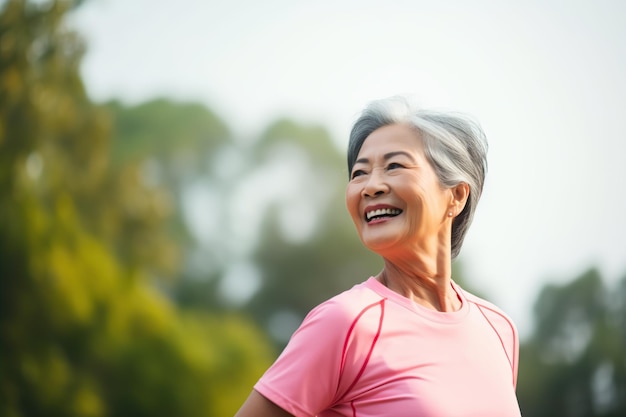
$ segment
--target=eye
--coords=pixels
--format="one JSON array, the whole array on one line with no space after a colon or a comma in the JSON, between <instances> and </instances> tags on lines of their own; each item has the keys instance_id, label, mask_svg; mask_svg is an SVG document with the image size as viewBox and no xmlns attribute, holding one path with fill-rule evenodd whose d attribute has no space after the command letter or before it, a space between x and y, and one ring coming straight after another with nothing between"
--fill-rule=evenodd
<instances>
[{"instance_id":1,"label":"eye","mask_svg":"<svg viewBox=\"0 0 626 417\"><path fill-rule=\"evenodd\" d=\"M351 179L356 179L354 178L358 177L362 175L365 175L365 171L361 170L356 170L352 172Z\"/></svg>"},{"instance_id":2,"label":"eye","mask_svg":"<svg viewBox=\"0 0 626 417\"><path fill-rule=\"evenodd\" d=\"M391 170L400 168L404 168L405 167L401 164L396 162L392 162L387 166L387 170Z\"/></svg>"}]
</instances>

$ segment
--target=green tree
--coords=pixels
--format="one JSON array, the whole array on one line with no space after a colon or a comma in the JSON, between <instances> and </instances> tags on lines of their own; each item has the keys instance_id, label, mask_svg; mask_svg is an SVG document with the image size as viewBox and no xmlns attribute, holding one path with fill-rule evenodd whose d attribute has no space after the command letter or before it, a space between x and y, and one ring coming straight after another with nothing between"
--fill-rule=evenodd
<instances>
[{"instance_id":1,"label":"green tree","mask_svg":"<svg viewBox=\"0 0 626 417\"><path fill-rule=\"evenodd\" d=\"M198 103L176 102L160 97L135 106L126 106L117 100L105 104L112 116L113 142L110 149L113 166L122 168L128 165L137 166L142 177L148 184L169 190L171 198L167 201L171 206L171 215L168 219L167 223L170 234L175 240L180 251L183 255L197 251L198 243L192 231L188 219L184 216L186 197L198 183L206 190L214 190L216 206L214 210L219 213L225 190L229 185L227 179L219 176L215 169L225 150L234 147L232 137L227 126L219 117L204 106ZM199 275L191 267L183 271L183 275ZM213 236L212 246L218 246L218 236Z\"/></svg>"},{"instance_id":2,"label":"green tree","mask_svg":"<svg viewBox=\"0 0 626 417\"><path fill-rule=\"evenodd\" d=\"M626 277L613 288L607 287L597 269L590 269L571 282L563 285L548 284L541 292L535 304L535 327L533 335L522 345L518 391L523 415L532 417L563 416L616 417L626 414L626 361L624 355L626 351L626 328L624 320L626 316L626 299L625 295Z\"/></svg>"},{"instance_id":3,"label":"green tree","mask_svg":"<svg viewBox=\"0 0 626 417\"><path fill-rule=\"evenodd\" d=\"M165 227L173 209L171 196L158 185L146 180L145 167L133 160L122 160L114 155L111 164L111 120L107 109L89 101L78 70L84 47L79 37L64 26L64 18L77 3L69 1L32 1L9 0L0 7L0 416L172 416L214 416L232 414L273 354L263 335L247 321L234 315L216 315L180 310L157 288L177 273L179 257Z\"/></svg>"}]
</instances>

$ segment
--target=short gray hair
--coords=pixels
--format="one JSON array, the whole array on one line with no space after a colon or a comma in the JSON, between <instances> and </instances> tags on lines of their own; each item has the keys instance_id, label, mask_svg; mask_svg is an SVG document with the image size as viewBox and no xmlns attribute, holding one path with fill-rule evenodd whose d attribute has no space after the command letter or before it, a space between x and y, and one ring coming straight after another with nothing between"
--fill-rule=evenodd
<instances>
[{"instance_id":1,"label":"short gray hair","mask_svg":"<svg viewBox=\"0 0 626 417\"><path fill-rule=\"evenodd\" d=\"M487 167L486 157L488 148L486 137L479 123L463 113L437 111L420 109L404 97L392 97L371 102L364 110L353 126L350 135L347 154L348 174L350 175L363 143L370 134L381 127L394 124L405 124L416 130L423 140L425 153L441 183L445 186L451 188L461 183L468 184L470 191L465 207L453 221L451 239L451 254L453 259L459 254L463 241L471 223L483 189Z\"/></svg>"}]
</instances>

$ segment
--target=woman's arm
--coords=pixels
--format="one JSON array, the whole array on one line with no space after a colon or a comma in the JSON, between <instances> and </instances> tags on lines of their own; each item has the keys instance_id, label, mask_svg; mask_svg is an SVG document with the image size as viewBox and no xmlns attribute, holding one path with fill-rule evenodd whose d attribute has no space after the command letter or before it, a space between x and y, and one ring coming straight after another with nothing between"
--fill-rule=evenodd
<instances>
[{"instance_id":1,"label":"woman's arm","mask_svg":"<svg viewBox=\"0 0 626 417\"><path fill-rule=\"evenodd\" d=\"M290 414L254 390L253 390L247 399L234 417L295 417L291 414Z\"/></svg>"}]
</instances>

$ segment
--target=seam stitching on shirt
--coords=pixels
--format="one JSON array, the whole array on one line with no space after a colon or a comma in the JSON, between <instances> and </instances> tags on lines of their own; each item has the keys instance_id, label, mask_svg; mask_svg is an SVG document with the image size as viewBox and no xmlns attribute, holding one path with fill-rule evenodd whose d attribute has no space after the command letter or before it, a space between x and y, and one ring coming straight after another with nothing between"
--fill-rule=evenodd
<instances>
[{"instance_id":1,"label":"seam stitching on shirt","mask_svg":"<svg viewBox=\"0 0 626 417\"><path fill-rule=\"evenodd\" d=\"M477 303L473 303L476 305L483 316L487 321L498 337L501 343L503 349L511 367L512 371L513 381L513 385L516 386L516 368L514 363L514 359L516 354L516 347L515 332L511 324L507 318L503 316L498 312L486 306L481 305ZM487 316L483 310L483 308L488 310L504 318L507 323L511 328L513 337L512 358L510 355L500 334L491 321Z\"/></svg>"},{"instance_id":2,"label":"seam stitching on shirt","mask_svg":"<svg viewBox=\"0 0 626 417\"><path fill-rule=\"evenodd\" d=\"M378 340L382 330L382 326L384 318L384 312L385 300L384 298L374 303L369 305L362 310L353 321L347 333L342 352L341 371L343 371L345 364L348 343L356 325L362 316L369 310L377 306L380 306L380 314L378 328L376 333L371 343L369 351L357 375L352 383L345 391L344 395L349 392L357 383L364 372L367 365L368 364L374 348ZM334 402L338 401L340 398L336 398Z\"/></svg>"}]
</instances>

